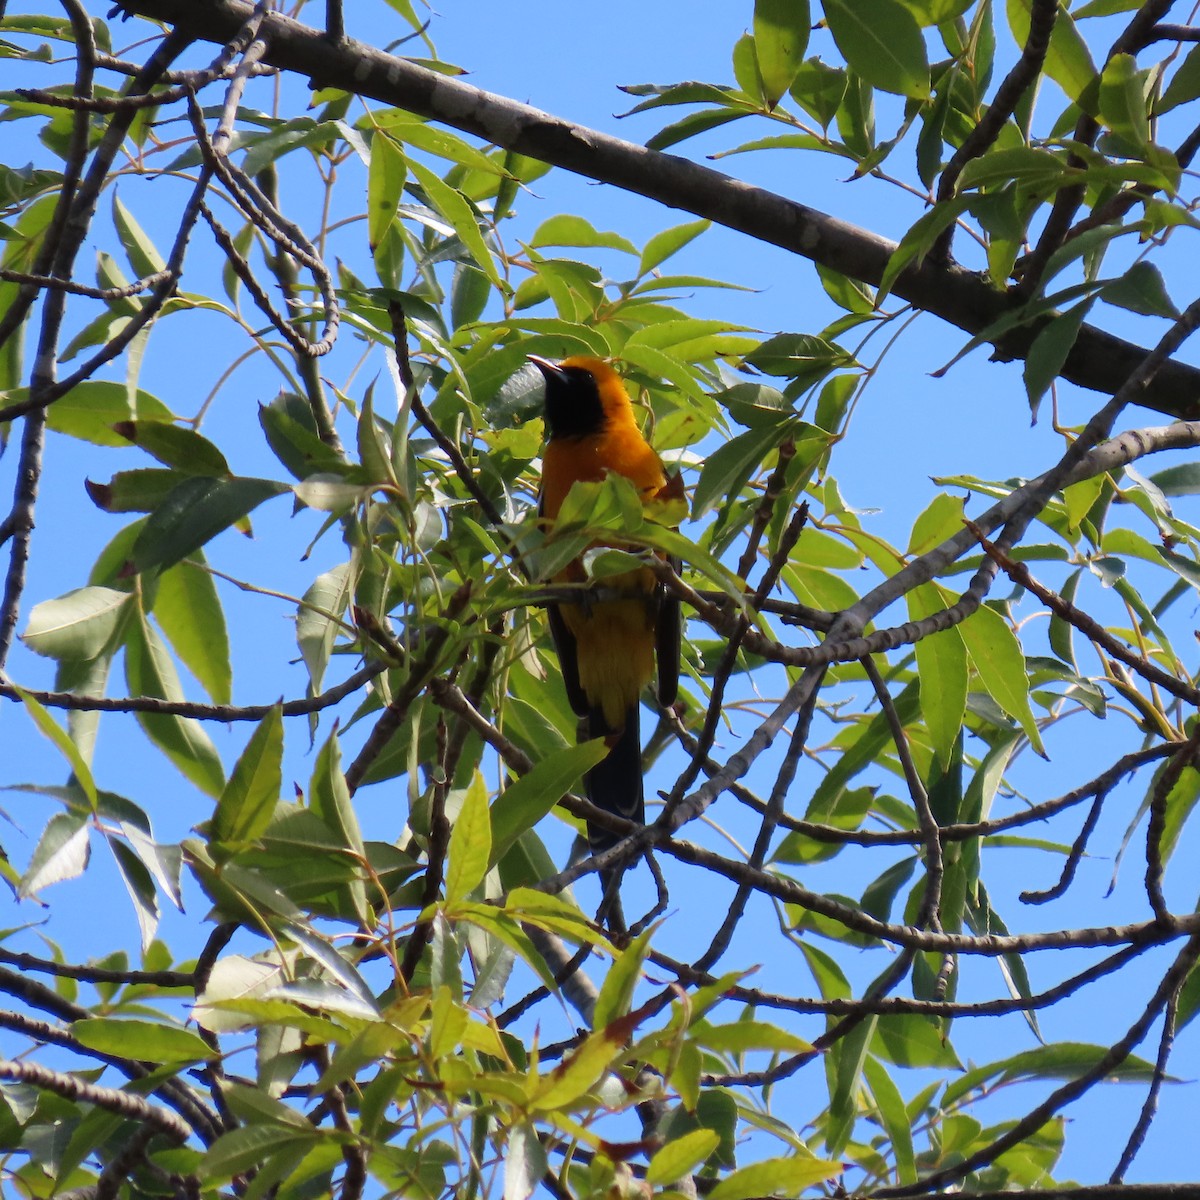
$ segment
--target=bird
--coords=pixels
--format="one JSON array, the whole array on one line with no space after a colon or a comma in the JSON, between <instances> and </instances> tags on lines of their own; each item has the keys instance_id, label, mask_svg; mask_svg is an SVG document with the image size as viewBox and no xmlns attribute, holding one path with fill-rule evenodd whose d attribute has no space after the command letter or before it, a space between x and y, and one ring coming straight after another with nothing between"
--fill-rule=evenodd
<instances>
[{"instance_id":1,"label":"bird","mask_svg":"<svg viewBox=\"0 0 1200 1200\"><path fill-rule=\"evenodd\" d=\"M626 599L553 603L547 606L548 622L569 701L589 738L603 737L610 751L585 777L586 797L599 808L642 825L645 821L640 728L640 696L657 671L657 698L665 707L675 703L678 685L681 641L681 606L647 566L604 579L605 587L634 594ZM604 359L576 354L557 363L532 355L528 357L545 382L544 410L547 440L542 459L539 514L549 522L556 518L572 486L579 481L601 482L610 472L625 476L640 492L643 502L683 500L681 476L670 476L639 428L628 393L615 368ZM587 837L593 855L612 847L622 836L590 824ZM588 576L577 558L555 577L557 582L585 584Z\"/></svg>"}]
</instances>

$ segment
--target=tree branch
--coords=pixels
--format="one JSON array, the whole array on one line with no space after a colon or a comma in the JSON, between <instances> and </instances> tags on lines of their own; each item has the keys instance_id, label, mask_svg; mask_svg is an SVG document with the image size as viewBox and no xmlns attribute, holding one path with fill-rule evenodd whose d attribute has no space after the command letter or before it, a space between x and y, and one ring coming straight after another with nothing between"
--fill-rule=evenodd
<instances>
[{"instance_id":1,"label":"tree branch","mask_svg":"<svg viewBox=\"0 0 1200 1200\"><path fill-rule=\"evenodd\" d=\"M695 214L873 285L879 283L896 244L867 230L676 156L664 154L593 130L432 71L349 38L334 44L322 33L274 12L263 21L262 35L270 44L264 62L308 76L321 85L337 87L444 123L502 147ZM897 296L973 335L982 333L1018 303L992 287L982 276L955 265L940 265L928 259L903 271L892 290ZM122 0L121 7L133 14L164 21L200 40L223 42L233 37L254 10L245 0ZM1145 349L1084 324L1063 367L1062 377L1083 387L1107 393L1134 371L1146 354ZM1174 416L1199 416L1200 369L1173 361L1166 364L1136 402ZM996 358L1023 358L1050 314L997 339Z\"/></svg>"}]
</instances>

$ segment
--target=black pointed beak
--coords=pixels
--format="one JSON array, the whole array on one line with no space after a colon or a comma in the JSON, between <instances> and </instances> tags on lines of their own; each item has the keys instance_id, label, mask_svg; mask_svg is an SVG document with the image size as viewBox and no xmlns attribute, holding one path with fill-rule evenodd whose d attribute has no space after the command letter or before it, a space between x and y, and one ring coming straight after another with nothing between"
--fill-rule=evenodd
<instances>
[{"instance_id":1,"label":"black pointed beak","mask_svg":"<svg viewBox=\"0 0 1200 1200\"><path fill-rule=\"evenodd\" d=\"M566 374L560 366L542 357L533 354L527 356L527 361L531 362L540 372L545 380L549 383L552 379L560 383L566 383Z\"/></svg>"}]
</instances>

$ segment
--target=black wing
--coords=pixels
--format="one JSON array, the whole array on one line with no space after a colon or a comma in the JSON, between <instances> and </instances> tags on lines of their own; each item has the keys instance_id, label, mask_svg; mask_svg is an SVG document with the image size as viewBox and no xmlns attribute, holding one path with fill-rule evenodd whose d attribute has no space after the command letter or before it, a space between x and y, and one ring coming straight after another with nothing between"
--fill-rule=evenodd
<instances>
[{"instance_id":1,"label":"black wing","mask_svg":"<svg viewBox=\"0 0 1200 1200\"><path fill-rule=\"evenodd\" d=\"M567 697L577 717L588 717L590 706L579 679L576 639L564 621L559 604L551 603L545 606L552 639L558 659ZM538 497L538 515L544 515L543 496Z\"/></svg>"},{"instance_id":2,"label":"black wing","mask_svg":"<svg viewBox=\"0 0 1200 1200\"><path fill-rule=\"evenodd\" d=\"M564 621L559 604L548 604L546 610L551 633L568 699L575 714L580 717L589 716L590 705L580 683L578 667L576 640Z\"/></svg>"},{"instance_id":3,"label":"black wing","mask_svg":"<svg viewBox=\"0 0 1200 1200\"><path fill-rule=\"evenodd\" d=\"M680 599L660 584L656 590L657 610L656 616L655 639L657 667L657 698L662 705L668 706L674 703L677 696L680 666L682 627ZM668 560L677 573L681 568L681 561L673 557Z\"/></svg>"}]
</instances>

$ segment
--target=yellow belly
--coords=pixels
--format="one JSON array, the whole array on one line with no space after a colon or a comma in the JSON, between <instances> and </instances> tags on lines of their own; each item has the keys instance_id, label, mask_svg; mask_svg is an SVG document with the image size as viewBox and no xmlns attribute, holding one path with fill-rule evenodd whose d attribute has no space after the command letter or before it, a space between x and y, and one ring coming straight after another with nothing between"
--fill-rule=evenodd
<instances>
[{"instance_id":1,"label":"yellow belly","mask_svg":"<svg viewBox=\"0 0 1200 1200\"><path fill-rule=\"evenodd\" d=\"M641 692L654 675L654 620L650 598L654 584L654 574L645 568L605 579L602 586L627 590L646 590L646 601L634 599L584 605L563 603L561 610L563 620L576 639L578 673L582 689L592 704L600 708L610 729L617 732L622 728L629 708L638 702Z\"/></svg>"}]
</instances>

